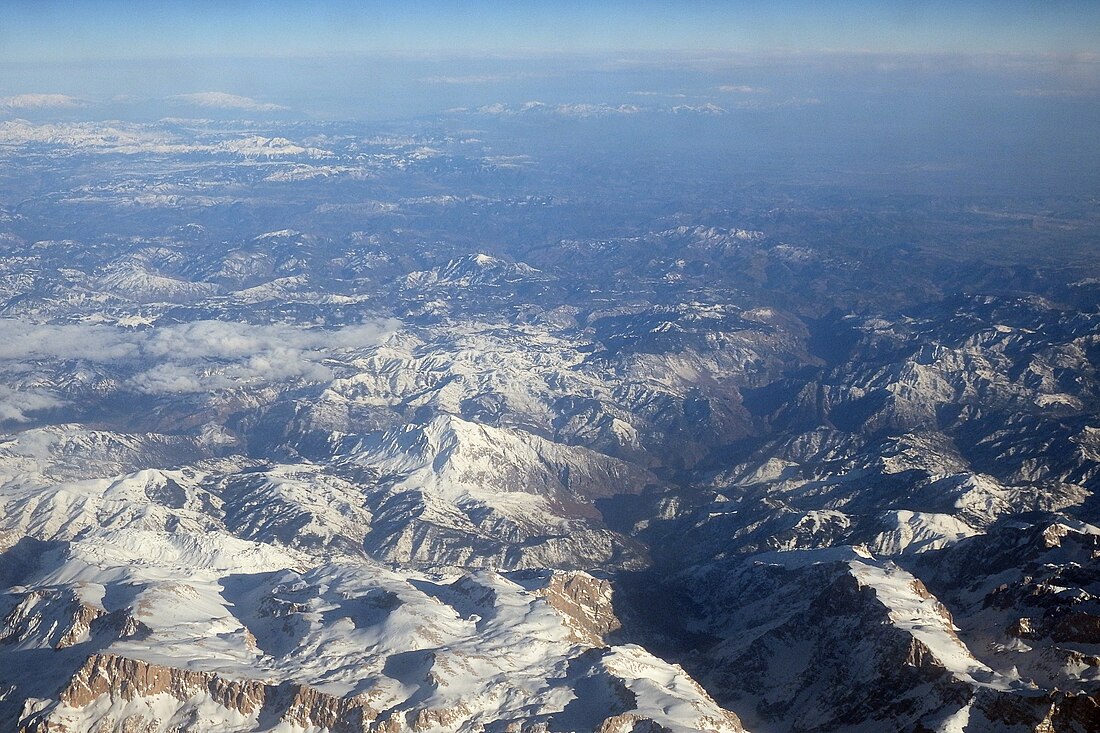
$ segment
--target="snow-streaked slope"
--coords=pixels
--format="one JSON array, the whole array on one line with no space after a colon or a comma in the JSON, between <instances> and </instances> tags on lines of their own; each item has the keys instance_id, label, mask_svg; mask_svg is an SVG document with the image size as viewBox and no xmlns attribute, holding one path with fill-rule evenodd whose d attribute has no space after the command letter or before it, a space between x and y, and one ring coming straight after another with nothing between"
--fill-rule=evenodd
<instances>
[{"instance_id":1,"label":"snow-streaked slope","mask_svg":"<svg viewBox=\"0 0 1100 733\"><path fill-rule=\"evenodd\" d=\"M96 566L77 542L53 570L29 581L26 588L63 582L93 589L83 614L65 618L72 599L57 599L60 611L25 603L4 622L21 627L24 649L38 630L39 656L54 656L70 678L0 675L31 698L20 712L20 727L33 731L77 731L139 725L148 731L299 730L481 730L486 726L550 724L573 730L613 730L624 721L651 722L675 731L740 731L738 719L715 704L681 669L661 661L637 646L609 647L590 631L613 620L606 583L586 575L539 572L504 575L491 572L429 576L413 572L396 573L371 564L329 564L310 570L277 569L296 560L293 555L257 554L244 545L225 543L226 566L194 554L190 567L171 567L157 543L173 542L164 536L130 541L152 555L151 562ZM58 628L50 613L69 626L66 645L53 643ZM99 619L122 619L130 633ZM49 624L52 637L39 632Z\"/></svg>"},{"instance_id":2,"label":"snow-streaked slope","mask_svg":"<svg viewBox=\"0 0 1100 733\"><path fill-rule=\"evenodd\" d=\"M833 547L828 549L765 553L743 561L713 566L700 579L712 590L694 600L695 630L715 635L720 641L708 651L702 681L728 691L723 701L740 712L749 727L773 730L874 731L889 723L894 729L948 731L969 714L967 731L1037 730L1059 695L1042 689L1010 669L997 670L978 658L960 634L950 612L913 574L860 548Z\"/></svg>"},{"instance_id":3,"label":"snow-streaked slope","mask_svg":"<svg viewBox=\"0 0 1100 733\"><path fill-rule=\"evenodd\" d=\"M560 445L524 432L480 425L446 414L423 425L408 425L365 439L357 439L341 444L336 452L354 465L377 473L379 489L370 500L375 513L373 532L367 539L367 550L379 559L408 563L510 567L593 567L637 563L636 549L603 525L593 502L600 497L639 492L656 481L654 476L631 465L586 449Z\"/></svg>"}]
</instances>

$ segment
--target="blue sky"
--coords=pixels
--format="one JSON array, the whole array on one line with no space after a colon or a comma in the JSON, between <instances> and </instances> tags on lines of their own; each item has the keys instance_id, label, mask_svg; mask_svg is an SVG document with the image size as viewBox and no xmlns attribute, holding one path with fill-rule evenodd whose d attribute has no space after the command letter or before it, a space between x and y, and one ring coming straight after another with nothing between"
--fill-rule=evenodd
<instances>
[{"instance_id":1,"label":"blue sky","mask_svg":"<svg viewBox=\"0 0 1100 733\"><path fill-rule=\"evenodd\" d=\"M3 0L0 21L0 61L64 61L212 56L287 57L361 55L381 53L441 53L486 54L669 50L753 52L775 50L802 52L822 51L1100 54L1100 1L978 0L970 2L910 1L677 0L646 1L416 0L387 2L336 0L305 2L233 0L163 2L159 0L68 0Z\"/></svg>"}]
</instances>

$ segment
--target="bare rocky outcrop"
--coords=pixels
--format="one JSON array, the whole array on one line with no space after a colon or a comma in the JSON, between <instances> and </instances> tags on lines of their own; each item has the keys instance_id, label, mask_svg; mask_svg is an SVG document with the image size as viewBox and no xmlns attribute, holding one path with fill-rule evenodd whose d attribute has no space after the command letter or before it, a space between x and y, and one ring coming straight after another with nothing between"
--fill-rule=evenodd
<instances>
[{"instance_id":1,"label":"bare rocky outcrop","mask_svg":"<svg viewBox=\"0 0 1100 733\"><path fill-rule=\"evenodd\" d=\"M205 696L219 706L245 717L265 715L301 728L320 728L338 733L365 730L379 713L369 705L370 695L336 696L305 685L290 683L275 685L261 680L227 679L215 673L175 668L110 654L97 654L89 658L59 694L58 704L31 715L21 722L20 733L60 733L67 729L57 714L59 708L80 709L91 705L105 695L126 702L166 694L181 702ZM133 722L115 721L120 729L129 729Z\"/></svg>"},{"instance_id":2,"label":"bare rocky outcrop","mask_svg":"<svg viewBox=\"0 0 1100 733\"><path fill-rule=\"evenodd\" d=\"M264 682L255 680L226 680L214 674L162 666L114 655L103 654L91 656L60 694L60 703L72 707L84 707L103 695L114 695L128 701L138 697L167 694L179 700L185 700L199 694L207 694L221 706L246 714L258 711L265 701L268 687Z\"/></svg>"},{"instance_id":3,"label":"bare rocky outcrop","mask_svg":"<svg viewBox=\"0 0 1100 733\"><path fill-rule=\"evenodd\" d=\"M615 614L612 602L612 588L610 582L582 572L554 572L546 586L536 592L550 605L563 615L570 630L570 640L594 646L601 646L607 643L608 636L621 628L621 622Z\"/></svg>"},{"instance_id":4,"label":"bare rocky outcrop","mask_svg":"<svg viewBox=\"0 0 1100 733\"><path fill-rule=\"evenodd\" d=\"M1011 695L997 694L990 690L979 690L974 699L974 710L999 729L1011 728L1039 733L1055 733L1085 731L1095 731L1100 729L1100 695L1056 691L1052 692L1037 692L1033 695Z\"/></svg>"},{"instance_id":5,"label":"bare rocky outcrop","mask_svg":"<svg viewBox=\"0 0 1100 733\"><path fill-rule=\"evenodd\" d=\"M292 683L287 685L293 692L290 704L282 714L281 719L291 724L305 728L317 727L340 733L364 730L378 716L378 712L368 704L371 698L369 694L341 697L325 693L311 687Z\"/></svg>"},{"instance_id":6,"label":"bare rocky outcrop","mask_svg":"<svg viewBox=\"0 0 1100 733\"><path fill-rule=\"evenodd\" d=\"M603 722L597 730L597 733L671 733L670 729L631 713L625 713L610 717Z\"/></svg>"},{"instance_id":7,"label":"bare rocky outcrop","mask_svg":"<svg viewBox=\"0 0 1100 733\"><path fill-rule=\"evenodd\" d=\"M59 650L87 641L91 636L100 634L114 639L142 637L148 633L148 628L132 616L127 608L112 612L82 599L74 589L61 589L45 588L26 592L0 625L0 642L9 644L30 643L36 646L48 646Z\"/></svg>"},{"instance_id":8,"label":"bare rocky outcrop","mask_svg":"<svg viewBox=\"0 0 1100 733\"><path fill-rule=\"evenodd\" d=\"M88 634L93 622L107 614L105 610L84 602L70 589L62 590L45 589L27 592L4 620L0 635L0 640L10 644L37 637L55 648L64 648L79 641Z\"/></svg>"},{"instance_id":9,"label":"bare rocky outcrop","mask_svg":"<svg viewBox=\"0 0 1100 733\"><path fill-rule=\"evenodd\" d=\"M449 728L470 715L471 711L467 705L460 703L452 707L442 708L424 708L409 715L411 729L417 732L437 728Z\"/></svg>"}]
</instances>

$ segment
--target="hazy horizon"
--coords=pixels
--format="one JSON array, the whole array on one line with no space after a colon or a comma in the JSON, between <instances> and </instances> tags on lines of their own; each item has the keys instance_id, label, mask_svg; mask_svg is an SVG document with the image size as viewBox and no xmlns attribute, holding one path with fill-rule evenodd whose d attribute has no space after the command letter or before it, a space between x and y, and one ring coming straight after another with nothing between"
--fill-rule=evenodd
<instances>
[{"instance_id":1,"label":"hazy horizon","mask_svg":"<svg viewBox=\"0 0 1100 733\"><path fill-rule=\"evenodd\" d=\"M244 56L307 56L385 52L513 52L704 49L760 52L767 49L909 52L1100 53L1100 6L1083 1L1050 3L1022 0L957 3L904 0L819 3L797 0L765 3L752 1L583 2L564 0L552 3L426 0L398 4L326 0L305 5L291 2L136 2L132 0L112 0L94 3L9 1L0 35L0 59L30 61L179 57L231 52Z\"/></svg>"},{"instance_id":2,"label":"hazy horizon","mask_svg":"<svg viewBox=\"0 0 1100 733\"><path fill-rule=\"evenodd\" d=\"M1052 108L1100 102L1100 4L1084 2L899 2L663 2L549 3L439 0L392 4L330 0L302 5L289 2L140 2L113 0L95 3L9 2L0 29L0 118L157 120L162 117L258 116L267 118L384 120L441 114L455 108L524 103L630 105L710 104L724 111L805 107L879 106L887 97L921 99L934 108L978 102L1001 108L1005 99Z\"/></svg>"}]
</instances>

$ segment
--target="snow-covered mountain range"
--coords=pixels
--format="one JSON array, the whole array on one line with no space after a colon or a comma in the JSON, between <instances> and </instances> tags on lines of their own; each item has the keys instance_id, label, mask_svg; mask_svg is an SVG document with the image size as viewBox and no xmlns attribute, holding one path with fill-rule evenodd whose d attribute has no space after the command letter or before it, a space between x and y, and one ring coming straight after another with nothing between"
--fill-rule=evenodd
<instances>
[{"instance_id":1,"label":"snow-covered mountain range","mask_svg":"<svg viewBox=\"0 0 1100 733\"><path fill-rule=\"evenodd\" d=\"M592 178L591 165L517 133L467 130L472 114L433 127L413 122L401 134L323 123L0 123L0 732L345 731L641 732L646 731L1083 731L1100 729L1100 292L1093 262L1028 260L1006 244L1000 260L903 240L894 210L868 199L858 221L814 188L740 194L699 185L689 164L666 173L700 199L660 199L644 177ZM913 216L938 237L984 238L940 209L927 201ZM524 124L560 125L561 115L515 115Z\"/></svg>"}]
</instances>

